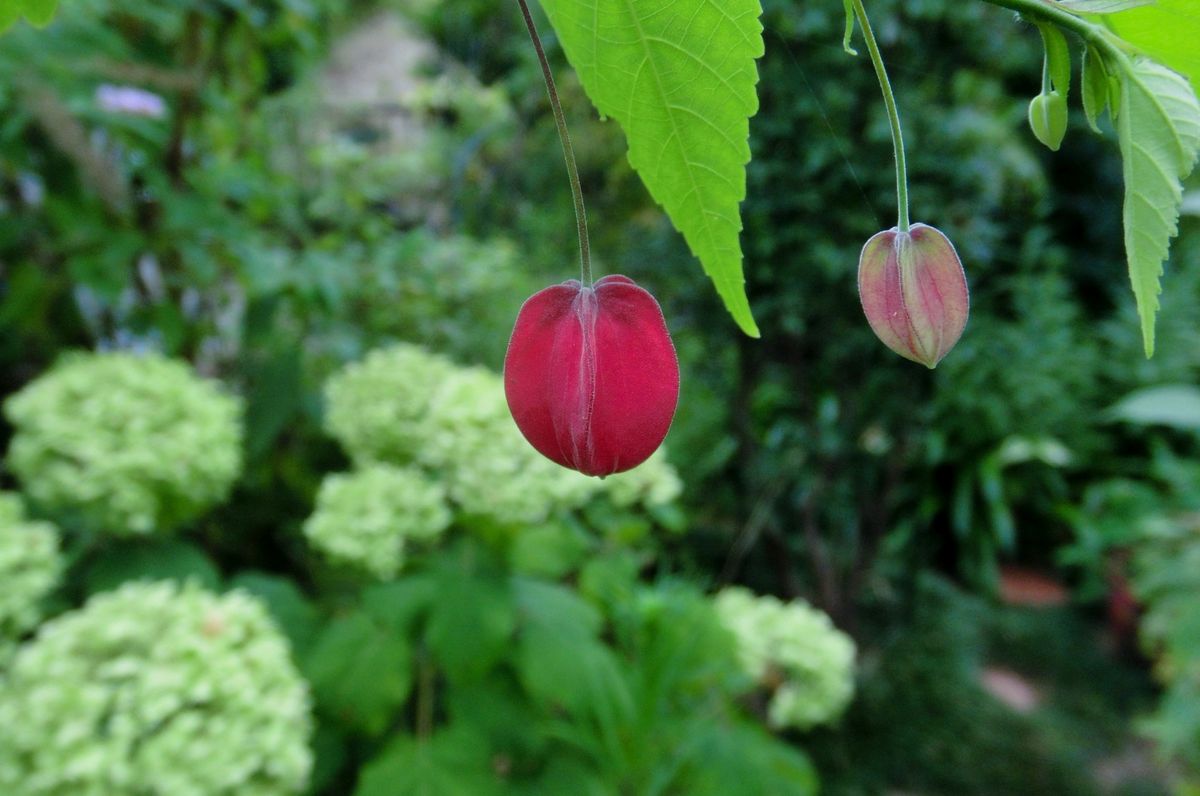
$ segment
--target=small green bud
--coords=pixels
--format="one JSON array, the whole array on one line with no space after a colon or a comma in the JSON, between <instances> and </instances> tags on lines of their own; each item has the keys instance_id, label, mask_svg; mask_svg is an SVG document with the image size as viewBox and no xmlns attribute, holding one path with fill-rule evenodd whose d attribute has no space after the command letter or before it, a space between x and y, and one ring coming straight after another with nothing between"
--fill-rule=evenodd
<instances>
[{"instance_id":1,"label":"small green bud","mask_svg":"<svg viewBox=\"0 0 1200 796\"><path fill-rule=\"evenodd\" d=\"M883 343L903 357L933 368L957 342L965 327L969 310L969 294L964 270L952 243L936 228L918 222L905 233L895 228L875 234L864 246L860 259L858 277L860 300L871 328Z\"/></svg>"},{"instance_id":2,"label":"small green bud","mask_svg":"<svg viewBox=\"0 0 1200 796\"><path fill-rule=\"evenodd\" d=\"M1051 91L1039 95L1032 100L1029 107L1029 123L1035 137L1052 151L1058 151L1065 136L1068 122L1068 113L1067 100L1056 91Z\"/></svg>"}]
</instances>

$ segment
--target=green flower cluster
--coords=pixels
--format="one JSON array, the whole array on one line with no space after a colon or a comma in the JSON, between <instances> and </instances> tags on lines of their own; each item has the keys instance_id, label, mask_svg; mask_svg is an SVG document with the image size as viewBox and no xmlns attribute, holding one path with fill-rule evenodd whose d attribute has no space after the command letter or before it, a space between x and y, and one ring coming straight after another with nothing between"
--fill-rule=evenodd
<instances>
[{"instance_id":1,"label":"green flower cluster","mask_svg":"<svg viewBox=\"0 0 1200 796\"><path fill-rule=\"evenodd\" d=\"M826 614L800 601L785 603L771 596L758 597L744 588L734 587L722 590L715 599L718 614L737 640L743 670L758 683L773 690L768 709L768 720L775 728L790 727L804 729L836 719L850 702L854 688L854 643L848 636L835 628Z\"/></svg>"},{"instance_id":2,"label":"green flower cluster","mask_svg":"<svg viewBox=\"0 0 1200 796\"><path fill-rule=\"evenodd\" d=\"M34 627L41 617L41 602L58 584L63 565L59 550L59 533L52 524L26 519L20 498L14 494L0 493L0 665L6 660L12 645L21 635Z\"/></svg>"},{"instance_id":3,"label":"green flower cluster","mask_svg":"<svg viewBox=\"0 0 1200 796\"><path fill-rule=\"evenodd\" d=\"M141 535L168 530L189 521L224 498L241 469L241 403L200 378L184 363L155 356L109 353L70 356L5 402L5 413L16 429L7 460L33 503L69 523L80 523L93 530L118 535Z\"/></svg>"},{"instance_id":4,"label":"green flower cluster","mask_svg":"<svg viewBox=\"0 0 1200 796\"><path fill-rule=\"evenodd\" d=\"M317 500L316 512L305 522L303 530L310 543L334 560L358 566L380 578L392 578L402 566L406 540L429 540L437 537L451 522L452 514L446 502L444 489L414 468L399 468L386 465L369 465L353 473L332 475L324 479Z\"/></svg>"},{"instance_id":5,"label":"green flower cluster","mask_svg":"<svg viewBox=\"0 0 1200 796\"><path fill-rule=\"evenodd\" d=\"M220 597L196 587L161 583L128 583L116 591L95 596L82 608L44 624L37 637L20 648L0 688L0 792L14 796L133 796L137 794L272 796L299 793L305 788L312 763L308 742L311 723L308 691L291 662L287 643L256 599L238 591Z\"/></svg>"},{"instance_id":6,"label":"green flower cluster","mask_svg":"<svg viewBox=\"0 0 1200 796\"><path fill-rule=\"evenodd\" d=\"M556 510L581 506L603 487L601 482L561 467L538 454L523 437L513 421L505 399L501 377L483 368L461 368L441 383L436 402L427 420L428 435L418 460L444 475L452 499L468 514L486 515L511 524L539 523Z\"/></svg>"},{"instance_id":7,"label":"green flower cluster","mask_svg":"<svg viewBox=\"0 0 1200 796\"><path fill-rule=\"evenodd\" d=\"M436 388L456 370L452 362L413 345L401 344L373 351L361 362L350 364L327 382L325 390L326 403L325 424L330 434L337 439L355 462L360 465L378 462L405 464L415 459L427 435L424 425L433 405Z\"/></svg>"},{"instance_id":8,"label":"green flower cluster","mask_svg":"<svg viewBox=\"0 0 1200 796\"><path fill-rule=\"evenodd\" d=\"M413 345L402 344L376 351L331 379L327 386L327 429L339 440L359 467L381 462L399 466L419 466L437 478L461 512L489 517L507 525L542 522L552 511L580 506L604 487L604 483L560 467L541 457L520 435L507 409L501 377L486 369L462 367Z\"/></svg>"},{"instance_id":9,"label":"green flower cluster","mask_svg":"<svg viewBox=\"0 0 1200 796\"><path fill-rule=\"evenodd\" d=\"M651 457L634 469L608 477L604 482L607 494L616 506L626 508L634 505L659 506L671 503L678 499L683 489L683 483L674 467L667 461L664 448L660 447Z\"/></svg>"}]
</instances>

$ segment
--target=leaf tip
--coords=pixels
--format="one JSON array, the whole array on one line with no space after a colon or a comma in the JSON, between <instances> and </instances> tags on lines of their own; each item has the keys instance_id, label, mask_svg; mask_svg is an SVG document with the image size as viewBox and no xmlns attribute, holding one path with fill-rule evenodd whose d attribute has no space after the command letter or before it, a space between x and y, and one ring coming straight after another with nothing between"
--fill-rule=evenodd
<instances>
[{"instance_id":1,"label":"leaf tip","mask_svg":"<svg viewBox=\"0 0 1200 796\"><path fill-rule=\"evenodd\" d=\"M735 320L739 328L749 337L753 339L761 339L761 332L752 316L747 313L739 317L735 316Z\"/></svg>"}]
</instances>

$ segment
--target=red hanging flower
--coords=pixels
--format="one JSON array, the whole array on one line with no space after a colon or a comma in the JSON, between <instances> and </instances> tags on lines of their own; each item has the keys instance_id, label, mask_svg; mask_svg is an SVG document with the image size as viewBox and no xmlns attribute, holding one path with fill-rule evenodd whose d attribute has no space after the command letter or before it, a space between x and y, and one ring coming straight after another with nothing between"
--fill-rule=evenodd
<instances>
[{"instance_id":1,"label":"red hanging flower","mask_svg":"<svg viewBox=\"0 0 1200 796\"><path fill-rule=\"evenodd\" d=\"M573 280L547 288L528 299L520 310L505 358L504 378L507 401L517 426L536 450L557 463L589 475L604 476L628 470L643 462L660 446L673 420L679 393L679 366L660 306L652 295L625 276L611 275L598 280L592 288Z\"/></svg>"}]
</instances>

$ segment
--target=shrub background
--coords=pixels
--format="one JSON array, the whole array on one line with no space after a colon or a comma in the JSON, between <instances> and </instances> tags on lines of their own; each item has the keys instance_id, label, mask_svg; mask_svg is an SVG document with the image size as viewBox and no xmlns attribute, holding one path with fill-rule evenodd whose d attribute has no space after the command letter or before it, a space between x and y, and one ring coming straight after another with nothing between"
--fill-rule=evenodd
<instances>
[{"instance_id":1,"label":"shrub background","mask_svg":"<svg viewBox=\"0 0 1200 796\"><path fill-rule=\"evenodd\" d=\"M769 0L743 244L762 341L738 337L693 261L626 163L620 130L599 120L549 37L592 213L596 264L649 286L662 303L683 364L683 399L664 454L623 479L584 480L540 460L507 420L498 374L514 313L529 293L574 274L574 220L557 141L534 60L512 4L489 0L134 4L127 0L65 3L49 30L17 25L0 42L0 392L5 402L0 512L0 648L35 661L55 629L129 589L176 595L165 602L259 601L311 701L303 750L291 735L285 788L317 794L439 792L877 793L889 788L925 793L1163 793L1195 785L1200 745L1192 624L1200 584L1188 568L1196 550L1200 247L1195 216L1185 216L1167 272L1156 359L1144 361L1122 261L1115 138L1096 136L1074 115L1061 153L1047 154L1026 131L1025 106L1040 84L1038 36L984 3L878 0L871 7L906 119L915 219L939 225L958 245L972 286L972 319L962 342L934 373L911 367L881 348L862 319L852 275L862 241L890 224L893 176L887 127L869 64L841 50L841 6ZM784 663L784 675L811 667L821 693L798 698L796 716L847 698L847 638L854 640L853 699L822 726L770 729L781 682L755 682L713 596L740 586L768 605L811 605L825 643ZM0 650L0 702L21 707L31 749L56 714L27 705L40 667L8 663ZM1012 607L1012 568L1050 578L1066 606ZM1016 709L985 688L998 667L1033 689L1033 707ZM421 527L388 521L420 505L429 511ZM217 792L218 767L198 767L202 792ZM32 764L0 733L0 760ZM150 92L122 106L105 86ZM67 769L51 755L47 783Z\"/></svg>"}]
</instances>

